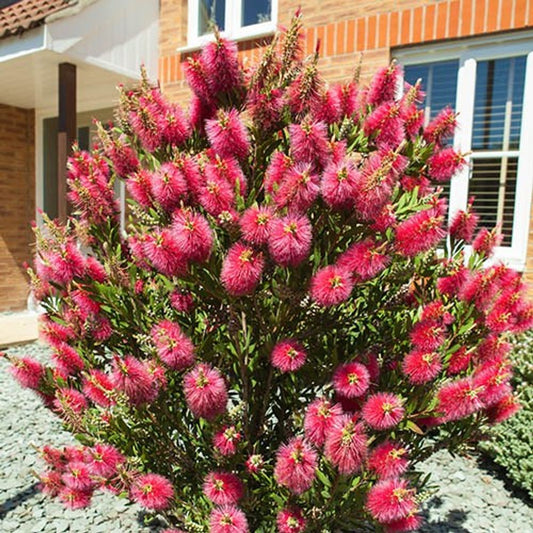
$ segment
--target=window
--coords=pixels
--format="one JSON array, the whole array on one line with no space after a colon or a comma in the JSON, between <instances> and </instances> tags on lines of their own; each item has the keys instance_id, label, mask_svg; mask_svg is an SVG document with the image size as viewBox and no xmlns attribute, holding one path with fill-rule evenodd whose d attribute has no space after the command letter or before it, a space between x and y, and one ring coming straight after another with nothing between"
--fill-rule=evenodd
<instances>
[{"instance_id":1,"label":"window","mask_svg":"<svg viewBox=\"0 0 533 533\"><path fill-rule=\"evenodd\" d=\"M465 209L469 196L475 196L474 207L480 216L480 225L490 227L501 224L504 240L494 255L516 269L523 270L526 262L533 182L533 59L533 35L516 34L502 37L500 43L491 43L482 39L473 40L468 46L464 44L434 45L432 49L425 47L398 52L396 56L404 66L405 81L413 83L420 78L426 95L423 103L428 121L449 104L459 112L458 126L453 143L456 149L467 154L467 167L453 178L447 192L450 203L450 218L459 209Z\"/></svg>"},{"instance_id":2,"label":"window","mask_svg":"<svg viewBox=\"0 0 533 533\"><path fill-rule=\"evenodd\" d=\"M252 38L271 33L275 30L277 15L277 0L188 0L188 46L199 46L212 38L213 27L217 26L224 36L234 39Z\"/></svg>"}]
</instances>

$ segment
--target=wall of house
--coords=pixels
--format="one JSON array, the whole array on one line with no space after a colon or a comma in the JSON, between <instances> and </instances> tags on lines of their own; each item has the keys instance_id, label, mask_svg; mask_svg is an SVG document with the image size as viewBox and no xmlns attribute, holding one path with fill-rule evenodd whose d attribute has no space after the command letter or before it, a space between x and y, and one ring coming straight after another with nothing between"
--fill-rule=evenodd
<instances>
[{"instance_id":1,"label":"wall of house","mask_svg":"<svg viewBox=\"0 0 533 533\"><path fill-rule=\"evenodd\" d=\"M34 111L0 104L0 312L27 308L28 286L23 262L31 260L30 244L34 238L29 224L35 217L35 198Z\"/></svg>"}]
</instances>

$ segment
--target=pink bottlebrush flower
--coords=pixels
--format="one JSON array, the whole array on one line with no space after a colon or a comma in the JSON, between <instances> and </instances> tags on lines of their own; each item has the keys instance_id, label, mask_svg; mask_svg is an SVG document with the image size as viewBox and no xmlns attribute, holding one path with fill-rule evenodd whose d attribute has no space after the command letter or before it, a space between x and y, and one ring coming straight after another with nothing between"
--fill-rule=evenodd
<instances>
[{"instance_id":1,"label":"pink bottlebrush flower","mask_svg":"<svg viewBox=\"0 0 533 533\"><path fill-rule=\"evenodd\" d=\"M192 294L188 292L174 291L170 295L170 301L173 308L179 312L188 313L194 308L194 300Z\"/></svg>"},{"instance_id":2,"label":"pink bottlebrush flower","mask_svg":"<svg viewBox=\"0 0 533 533\"><path fill-rule=\"evenodd\" d=\"M100 370L96 369L93 369L83 378L82 387L84 395L95 404L104 407L109 407L115 404L114 398L112 398L114 387L112 380L107 374Z\"/></svg>"},{"instance_id":3,"label":"pink bottlebrush flower","mask_svg":"<svg viewBox=\"0 0 533 533\"><path fill-rule=\"evenodd\" d=\"M126 188L131 198L137 202L142 207L146 209L152 207L154 200L152 196L151 185L152 177L149 171L140 168L138 171L130 175L126 181Z\"/></svg>"},{"instance_id":4,"label":"pink bottlebrush flower","mask_svg":"<svg viewBox=\"0 0 533 533\"><path fill-rule=\"evenodd\" d=\"M37 361L29 357L24 357L20 358L12 357L10 361L11 363L10 372L12 375L19 383L23 387L35 390L39 388L40 383L45 374L45 369L43 365Z\"/></svg>"},{"instance_id":5,"label":"pink bottlebrush flower","mask_svg":"<svg viewBox=\"0 0 533 533\"><path fill-rule=\"evenodd\" d=\"M472 356L472 352L467 350L466 346L462 346L451 354L448 364L447 373L449 375L455 375L463 372L468 369Z\"/></svg>"},{"instance_id":6,"label":"pink bottlebrush flower","mask_svg":"<svg viewBox=\"0 0 533 533\"><path fill-rule=\"evenodd\" d=\"M247 521L244 513L236 507L231 505L226 505L217 508L212 511L209 524L210 528L210 533L248 533L249 530Z\"/></svg>"},{"instance_id":7,"label":"pink bottlebrush flower","mask_svg":"<svg viewBox=\"0 0 533 533\"><path fill-rule=\"evenodd\" d=\"M438 349L444 342L445 338L446 328L436 320L422 320L414 325L409 335L411 342L417 349L428 352Z\"/></svg>"},{"instance_id":8,"label":"pink bottlebrush flower","mask_svg":"<svg viewBox=\"0 0 533 533\"><path fill-rule=\"evenodd\" d=\"M84 368L84 362L77 351L66 343L62 343L56 347L52 355L52 357L58 368L66 374L69 375L76 373Z\"/></svg>"},{"instance_id":9,"label":"pink bottlebrush flower","mask_svg":"<svg viewBox=\"0 0 533 533\"><path fill-rule=\"evenodd\" d=\"M150 185L150 189L153 197L166 211L170 212L180 205L181 202L186 198L187 192L187 182L181 170L174 163L163 163L160 168L156 170L149 175Z\"/></svg>"},{"instance_id":10,"label":"pink bottlebrush flower","mask_svg":"<svg viewBox=\"0 0 533 533\"><path fill-rule=\"evenodd\" d=\"M90 470L86 464L82 462L71 462L66 465L65 470L61 477L62 481L66 487L79 491L90 490L94 487L95 483L92 479Z\"/></svg>"},{"instance_id":11,"label":"pink bottlebrush flower","mask_svg":"<svg viewBox=\"0 0 533 533\"><path fill-rule=\"evenodd\" d=\"M402 117L401 117L399 105L394 102L385 102L373 110L365 119L363 127L366 136L372 138L376 146L380 149L395 149L401 144L405 136Z\"/></svg>"},{"instance_id":12,"label":"pink bottlebrush flower","mask_svg":"<svg viewBox=\"0 0 533 533\"><path fill-rule=\"evenodd\" d=\"M226 426L215 434L213 438L213 445L220 454L224 456L231 456L236 453L238 444L242 438L242 434L236 430L235 426Z\"/></svg>"},{"instance_id":13,"label":"pink bottlebrush flower","mask_svg":"<svg viewBox=\"0 0 533 533\"><path fill-rule=\"evenodd\" d=\"M351 362L338 366L333 375L333 387L338 394L347 398L356 398L364 395L368 390L370 383L370 376L368 370L363 364L355 362Z\"/></svg>"},{"instance_id":14,"label":"pink bottlebrush flower","mask_svg":"<svg viewBox=\"0 0 533 533\"><path fill-rule=\"evenodd\" d=\"M444 182L448 181L464 166L466 162L463 156L452 148L443 148L443 149L435 153L428 159L427 164L428 174L430 178L439 182Z\"/></svg>"},{"instance_id":15,"label":"pink bottlebrush flower","mask_svg":"<svg viewBox=\"0 0 533 533\"><path fill-rule=\"evenodd\" d=\"M369 238L350 246L338 259L336 264L340 267L348 270L354 274L362 281L370 279L376 276L386 268L390 262L390 257L383 252L378 244L373 239Z\"/></svg>"},{"instance_id":16,"label":"pink bottlebrush flower","mask_svg":"<svg viewBox=\"0 0 533 533\"><path fill-rule=\"evenodd\" d=\"M86 260L85 268L86 274L89 278L99 283L104 283L107 279L107 274L104 267L95 257L89 256Z\"/></svg>"},{"instance_id":17,"label":"pink bottlebrush flower","mask_svg":"<svg viewBox=\"0 0 533 533\"><path fill-rule=\"evenodd\" d=\"M85 270L85 259L74 243L70 241L61 246L59 250L43 253L40 261L48 266L46 272L39 272L39 261L35 265L37 273L44 281L52 281L61 285L67 285L76 278L83 277Z\"/></svg>"},{"instance_id":18,"label":"pink bottlebrush flower","mask_svg":"<svg viewBox=\"0 0 533 533\"><path fill-rule=\"evenodd\" d=\"M279 533L304 533L306 526L306 521L300 508L292 506L282 509L278 514L276 520L277 529Z\"/></svg>"},{"instance_id":19,"label":"pink bottlebrush flower","mask_svg":"<svg viewBox=\"0 0 533 533\"><path fill-rule=\"evenodd\" d=\"M403 419L405 412L401 399L397 396L391 393L380 392L372 395L368 398L362 409L362 416L365 422L371 427L378 430L388 429L394 427Z\"/></svg>"},{"instance_id":20,"label":"pink bottlebrush flower","mask_svg":"<svg viewBox=\"0 0 533 533\"><path fill-rule=\"evenodd\" d=\"M171 229L174 239L174 243L179 253L187 260L197 262L203 262L208 259L212 249L213 243L213 234L208 222L202 215L191 210L179 210L173 214L173 220Z\"/></svg>"},{"instance_id":21,"label":"pink bottlebrush flower","mask_svg":"<svg viewBox=\"0 0 533 533\"><path fill-rule=\"evenodd\" d=\"M495 364L477 369L473 377L473 384L476 389L479 389L479 398L485 407L489 407L495 404L503 398L512 393L512 388L510 382L512 375L511 365L504 363L502 364Z\"/></svg>"},{"instance_id":22,"label":"pink bottlebrush flower","mask_svg":"<svg viewBox=\"0 0 533 533\"><path fill-rule=\"evenodd\" d=\"M419 134L421 129L423 126L425 117L423 109L419 109L415 103L402 112L403 118L405 131L408 138L413 139Z\"/></svg>"},{"instance_id":23,"label":"pink bottlebrush flower","mask_svg":"<svg viewBox=\"0 0 533 533\"><path fill-rule=\"evenodd\" d=\"M424 138L428 143L433 143L437 146L442 145L446 139L453 136L457 123L457 114L450 108L445 108L428 124L423 133Z\"/></svg>"},{"instance_id":24,"label":"pink bottlebrush flower","mask_svg":"<svg viewBox=\"0 0 533 533\"><path fill-rule=\"evenodd\" d=\"M287 172L293 165L293 160L283 152L278 151L273 154L270 162L265 174L264 185L265 190L270 194L276 191L283 180Z\"/></svg>"},{"instance_id":25,"label":"pink bottlebrush flower","mask_svg":"<svg viewBox=\"0 0 533 533\"><path fill-rule=\"evenodd\" d=\"M262 253L256 251L251 247L241 242L237 242L230 248L222 266L221 275L221 280L224 286L229 293L234 296L241 296L251 294L256 288L260 281L264 267L264 258Z\"/></svg>"},{"instance_id":26,"label":"pink bottlebrush flower","mask_svg":"<svg viewBox=\"0 0 533 533\"><path fill-rule=\"evenodd\" d=\"M174 370L182 370L190 366L194 363L194 346L192 342L182 331L179 324L167 320L163 320L154 326L151 331L151 335L159 357L168 367Z\"/></svg>"},{"instance_id":27,"label":"pink bottlebrush flower","mask_svg":"<svg viewBox=\"0 0 533 533\"><path fill-rule=\"evenodd\" d=\"M319 98L313 100L311 112L314 120L330 125L340 121L342 117L341 102L340 104L339 90L333 87L321 93Z\"/></svg>"},{"instance_id":28,"label":"pink bottlebrush flower","mask_svg":"<svg viewBox=\"0 0 533 533\"><path fill-rule=\"evenodd\" d=\"M111 380L115 388L125 394L133 405L138 406L153 401L158 395L158 389L157 382L144 364L133 356L127 356L122 359L116 356L113 362L113 371L111 375Z\"/></svg>"},{"instance_id":29,"label":"pink bottlebrush flower","mask_svg":"<svg viewBox=\"0 0 533 533\"><path fill-rule=\"evenodd\" d=\"M54 321L49 315L42 315L40 318L40 333L51 347L55 348L61 345L61 343L73 340L76 336L75 332L73 328L62 323Z\"/></svg>"},{"instance_id":30,"label":"pink bottlebrush flower","mask_svg":"<svg viewBox=\"0 0 533 533\"><path fill-rule=\"evenodd\" d=\"M345 301L349 298L353 288L353 281L348 269L335 265L330 265L321 269L315 273L311 280L310 293L311 298L319 305L324 307L328 307L336 305Z\"/></svg>"},{"instance_id":31,"label":"pink bottlebrush flower","mask_svg":"<svg viewBox=\"0 0 533 533\"><path fill-rule=\"evenodd\" d=\"M130 490L131 498L143 507L152 510L163 510L169 507L174 496L174 490L171 482L166 478L160 475L149 473L138 477L132 484Z\"/></svg>"},{"instance_id":32,"label":"pink bottlebrush flower","mask_svg":"<svg viewBox=\"0 0 533 533\"><path fill-rule=\"evenodd\" d=\"M512 394L508 394L485 410L485 414L487 415L488 419L491 424L497 424L503 422L518 412L522 407L517 399Z\"/></svg>"},{"instance_id":33,"label":"pink bottlebrush flower","mask_svg":"<svg viewBox=\"0 0 533 533\"><path fill-rule=\"evenodd\" d=\"M388 523L405 518L416 510L415 490L409 487L407 480L401 479L387 479L379 482L370 489L367 496L366 507L374 519L381 523Z\"/></svg>"},{"instance_id":34,"label":"pink bottlebrush flower","mask_svg":"<svg viewBox=\"0 0 533 533\"><path fill-rule=\"evenodd\" d=\"M421 175L411 176L413 175L404 175L400 180L400 184L403 190L409 192L414 191L416 187L418 190L418 197L421 198L429 195L435 191L431 184L430 180Z\"/></svg>"},{"instance_id":35,"label":"pink bottlebrush flower","mask_svg":"<svg viewBox=\"0 0 533 533\"><path fill-rule=\"evenodd\" d=\"M344 160L338 163L330 163L325 169L322 175L321 186L321 193L324 200L332 209L347 209L353 206L353 198L356 192L360 178L358 170L351 160Z\"/></svg>"},{"instance_id":36,"label":"pink bottlebrush flower","mask_svg":"<svg viewBox=\"0 0 533 533\"><path fill-rule=\"evenodd\" d=\"M433 207L416 213L409 218L400 223L396 229L396 248L398 252L405 256L412 257L420 253L427 252L438 244L440 240L444 238L446 234L442 227L444 220L444 216L440 209Z\"/></svg>"},{"instance_id":37,"label":"pink bottlebrush flower","mask_svg":"<svg viewBox=\"0 0 533 533\"><path fill-rule=\"evenodd\" d=\"M245 198L247 190L247 181L237 159L233 157L221 157L215 154L207 163L204 170L207 181L212 177L223 180L229 183L236 194L238 194Z\"/></svg>"},{"instance_id":38,"label":"pink bottlebrush flower","mask_svg":"<svg viewBox=\"0 0 533 533\"><path fill-rule=\"evenodd\" d=\"M283 90L275 88L265 92L261 92L253 90L249 93L247 108L255 124L264 130L269 130L276 127L279 124L284 103L283 98Z\"/></svg>"},{"instance_id":39,"label":"pink bottlebrush flower","mask_svg":"<svg viewBox=\"0 0 533 533\"><path fill-rule=\"evenodd\" d=\"M247 130L242 122L236 109L232 109L228 112L220 108L217 112L216 118L207 120L205 126L208 139L215 152L222 157L236 157L240 160L245 159L250 148L250 142Z\"/></svg>"},{"instance_id":40,"label":"pink bottlebrush flower","mask_svg":"<svg viewBox=\"0 0 533 533\"><path fill-rule=\"evenodd\" d=\"M468 269L462 265L459 265L450 271L448 276L443 276L437 280L437 287L440 293L449 296L457 295L462 288L468 277Z\"/></svg>"},{"instance_id":41,"label":"pink bottlebrush flower","mask_svg":"<svg viewBox=\"0 0 533 533\"><path fill-rule=\"evenodd\" d=\"M172 146L181 146L187 139L190 136L191 126L187 118L180 105L175 103L166 103L164 110L164 114L162 118L162 134L163 142Z\"/></svg>"},{"instance_id":42,"label":"pink bottlebrush flower","mask_svg":"<svg viewBox=\"0 0 533 533\"><path fill-rule=\"evenodd\" d=\"M418 531L423 524L423 520L421 516L415 513L419 510L415 508L414 510L405 517L400 519L389 522L384 526L385 530L385 533L397 533L409 531Z\"/></svg>"},{"instance_id":43,"label":"pink bottlebrush flower","mask_svg":"<svg viewBox=\"0 0 533 533\"><path fill-rule=\"evenodd\" d=\"M195 417L210 420L225 412L228 396L226 386L223 378L218 370L204 363L200 363L193 370L184 376L184 389L186 401L189 408Z\"/></svg>"},{"instance_id":44,"label":"pink bottlebrush flower","mask_svg":"<svg viewBox=\"0 0 533 533\"><path fill-rule=\"evenodd\" d=\"M234 474L227 472L211 472L206 477L203 484L203 492L211 501L217 505L235 504L242 498L244 490L243 485L239 478Z\"/></svg>"},{"instance_id":45,"label":"pink bottlebrush flower","mask_svg":"<svg viewBox=\"0 0 533 533\"><path fill-rule=\"evenodd\" d=\"M332 90L337 93L341 113L341 117L346 117L351 118L356 114L358 107L358 90L355 82L350 82L348 83L335 85Z\"/></svg>"},{"instance_id":46,"label":"pink bottlebrush flower","mask_svg":"<svg viewBox=\"0 0 533 533\"><path fill-rule=\"evenodd\" d=\"M334 404L328 400L323 398L319 398L311 403L307 408L304 421L304 425L305 435L308 440L317 447L321 447L325 442L327 436L332 429L341 423L343 411L339 404Z\"/></svg>"},{"instance_id":47,"label":"pink bottlebrush flower","mask_svg":"<svg viewBox=\"0 0 533 533\"><path fill-rule=\"evenodd\" d=\"M248 458L245 464L247 469L251 473L257 473L263 468L264 464L264 460L261 454L251 454Z\"/></svg>"},{"instance_id":48,"label":"pink bottlebrush flower","mask_svg":"<svg viewBox=\"0 0 533 533\"><path fill-rule=\"evenodd\" d=\"M64 486L61 479L61 473L55 470L48 470L39 474L38 473L39 482L39 490L49 497L56 497Z\"/></svg>"},{"instance_id":49,"label":"pink bottlebrush flower","mask_svg":"<svg viewBox=\"0 0 533 533\"><path fill-rule=\"evenodd\" d=\"M58 388L56 391L55 399L53 403L55 410L62 415L69 416L72 414L78 415L87 409L88 405L85 396L77 390L70 388Z\"/></svg>"},{"instance_id":50,"label":"pink bottlebrush flower","mask_svg":"<svg viewBox=\"0 0 533 533\"><path fill-rule=\"evenodd\" d=\"M391 64L391 65L381 68L374 76L370 84L366 98L366 102L372 106L376 106L386 102L394 101L400 81L401 68L396 64Z\"/></svg>"},{"instance_id":51,"label":"pink bottlebrush flower","mask_svg":"<svg viewBox=\"0 0 533 533\"><path fill-rule=\"evenodd\" d=\"M308 109L313 107L313 102L320 98L322 82L314 65L310 66L299 73L289 86L286 92L286 97L291 113L298 115L304 114Z\"/></svg>"},{"instance_id":52,"label":"pink bottlebrush flower","mask_svg":"<svg viewBox=\"0 0 533 533\"><path fill-rule=\"evenodd\" d=\"M102 477L108 479L117 473L117 467L125 462L125 457L113 446L105 444L97 444L89 449L89 457L87 465L91 474L95 476Z\"/></svg>"},{"instance_id":53,"label":"pink bottlebrush flower","mask_svg":"<svg viewBox=\"0 0 533 533\"><path fill-rule=\"evenodd\" d=\"M417 385L425 384L432 380L438 375L442 368L442 364L440 356L437 352L427 351L415 349L406 355L402 363L402 371L408 378L410 383Z\"/></svg>"},{"instance_id":54,"label":"pink bottlebrush flower","mask_svg":"<svg viewBox=\"0 0 533 533\"><path fill-rule=\"evenodd\" d=\"M437 394L438 402L437 411L442 413L445 421L459 420L468 416L474 413L483 407L480 397L480 390L476 389L471 378L467 378L452 382L441 387Z\"/></svg>"},{"instance_id":55,"label":"pink bottlebrush flower","mask_svg":"<svg viewBox=\"0 0 533 533\"><path fill-rule=\"evenodd\" d=\"M40 449L40 454L42 459L55 470L64 470L65 458L63 451L57 448L47 445Z\"/></svg>"},{"instance_id":56,"label":"pink bottlebrush flower","mask_svg":"<svg viewBox=\"0 0 533 533\"><path fill-rule=\"evenodd\" d=\"M145 256L155 268L157 270L167 276L181 275L185 273L187 269L187 263L185 258L178 249L173 232L170 229L166 228L161 230L156 230L150 234L146 234L143 243L142 250Z\"/></svg>"},{"instance_id":57,"label":"pink bottlebrush flower","mask_svg":"<svg viewBox=\"0 0 533 533\"><path fill-rule=\"evenodd\" d=\"M217 171L213 171L213 167L209 167L211 172L205 174L205 183L201 185L198 194L198 198L199 202L209 214L215 217L219 217L223 213L233 211L235 204L235 194L234 189L231 183Z\"/></svg>"},{"instance_id":58,"label":"pink bottlebrush flower","mask_svg":"<svg viewBox=\"0 0 533 533\"><path fill-rule=\"evenodd\" d=\"M269 232L268 245L270 253L275 262L282 266L297 266L308 257L310 251L312 236L312 229L308 218L304 215L290 214L281 218L273 218L268 226Z\"/></svg>"},{"instance_id":59,"label":"pink bottlebrush flower","mask_svg":"<svg viewBox=\"0 0 533 533\"><path fill-rule=\"evenodd\" d=\"M107 141L103 143L105 155L111 160L114 172L120 177L124 179L137 170L139 166L139 160L135 151L127 142L124 135L117 139L113 139L109 136Z\"/></svg>"},{"instance_id":60,"label":"pink bottlebrush flower","mask_svg":"<svg viewBox=\"0 0 533 533\"><path fill-rule=\"evenodd\" d=\"M242 84L242 75L239 65L237 44L233 41L221 37L217 37L216 41L208 43L202 50L200 57L202 62L205 66L206 77L210 91L215 95L220 92L225 93L237 88Z\"/></svg>"},{"instance_id":61,"label":"pink bottlebrush flower","mask_svg":"<svg viewBox=\"0 0 533 533\"><path fill-rule=\"evenodd\" d=\"M82 446L66 446L63 450L64 459L66 463L71 462L85 462L87 459L87 449Z\"/></svg>"},{"instance_id":62,"label":"pink bottlebrush flower","mask_svg":"<svg viewBox=\"0 0 533 533\"><path fill-rule=\"evenodd\" d=\"M282 180L273 195L274 201L279 210L286 207L291 211L296 212L305 212L313 205L319 194L319 179L318 175L314 173L310 163L298 163L287 170Z\"/></svg>"},{"instance_id":63,"label":"pink bottlebrush flower","mask_svg":"<svg viewBox=\"0 0 533 533\"><path fill-rule=\"evenodd\" d=\"M292 492L298 496L310 488L316 476L317 460L317 454L305 440L296 436L286 444L282 445L279 449L276 456L276 464L274 470L274 476L279 485L285 486Z\"/></svg>"},{"instance_id":64,"label":"pink bottlebrush flower","mask_svg":"<svg viewBox=\"0 0 533 533\"><path fill-rule=\"evenodd\" d=\"M68 487L64 487L59 491L58 496L59 500L69 509L79 509L88 507L91 501L93 490L78 490Z\"/></svg>"},{"instance_id":65,"label":"pink bottlebrush flower","mask_svg":"<svg viewBox=\"0 0 533 533\"><path fill-rule=\"evenodd\" d=\"M454 319L452 315L446 311L443 302L439 300L433 300L424 306L422 310L421 317L421 322L434 320L443 324L448 325L453 323Z\"/></svg>"},{"instance_id":66,"label":"pink bottlebrush flower","mask_svg":"<svg viewBox=\"0 0 533 533\"><path fill-rule=\"evenodd\" d=\"M78 311L78 315L81 319L85 321L92 315L96 315L100 312L101 308L100 304L93 299L88 292L81 289L78 289L71 292L70 296Z\"/></svg>"},{"instance_id":67,"label":"pink bottlebrush flower","mask_svg":"<svg viewBox=\"0 0 533 533\"><path fill-rule=\"evenodd\" d=\"M158 149L161 145L162 139L162 133L159 121L160 117L158 115L160 110L145 98L141 97L135 110L130 111L128 116L130 125L135 134L138 138L143 148L147 151L151 153Z\"/></svg>"},{"instance_id":68,"label":"pink bottlebrush flower","mask_svg":"<svg viewBox=\"0 0 533 533\"><path fill-rule=\"evenodd\" d=\"M261 206L259 207L252 207L246 210L242 215L239 221L241 232L244 240L254 245L262 245L267 243L269 233L268 225L273 216L273 209L267 206Z\"/></svg>"},{"instance_id":69,"label":"pink bottlebrush flower","mask_svg":"<svg viewBox=\"0 0 533 533\"><path fill-rule=\"evenodd\" d=\"M210 102L214 95L211 92L208 81L205 62L201 56L199 57L189 57L186 63L183 65L185 77L189 86L195 95L194 103L201 103L204 107ZM197 122L191 115L191 122L194 126ZM193 106L192 101L190 106Z\"/></svg>"},{"instance_id":70,"label":"pink bottlebrush flower","mask_svg":"<svg viewBox=\"0 0 533 533\"><path fill-rule=\"evenodd\" d=\"M511 350L511 344L506 341L501 337L494 334L489 334L478 347L476 353L476 359L483 362L497 360L504 360L509 354Z\"/></svg>"},{"instance_id":71,"label":"pink bottlebrush flower","mask_svg":"<svg viewBox=\"0 0 533 533\"><path fill-rule=\"evenodd\" d=\"M271 361L272 365L283 373L296 371L303 366L307 358L307 354L304 348L297 342L291 339L286 339L276 344L273 349L271 355Z\"/></svg>"},{"instance_id":72,"label":"pink bottlebrush flower","mask_svg":"<svg viewBox=\"0 0 533 533\"><path fill-rule=\"evenodd\" d=\"M381 479L397 478L407 470L408 466L408 450L399 443L392 442L387 440L373 449L368 458L367 464L369 469L373 471Z\"/></svg>"},{"instance_id":73,"label":"pink bottlebrush flower","mask_svg":"<svg viewBox=\"0 0 533 533\"><path fill-rule=\"evenodd\" d=\"M498 227L490 231L486 228L480 228L472 243L472 247L475 252L488 258L492 256L495 247L500 246L504 236L500 232Z\"/></svg>"},{"instance_id":74,"label":"pink bottlebrush flower","mask_svg":"<svg viewBox=\"0 0 533 533\"><path fill-rule=\"evenodd\" d=\"M324 166L327 161L329 149L328 144L328 130L327 125L323 122L317 121L305 120L300 124L289 124L290 144L292 157L298 162L317 164Z\"/></svg>"},{"instance_id":75,"label":"pink bottlebrush flower","mask_svg":"<svg viewBox=\"0 0 533 533\"><path fill-rule=\"evenodd\" d=\"M359 470L366 456L367 450L367 437L364 431L363 423L356 423L349 415L344 415L339 423L334 425L327 434L325 443L324 454L329 461L338 468L339 472L344 475L350 475Z\"/></svg>"},{"instance_id":76,"label":"pink bottlebrush flower","mask_svg":"<svg viewBox=\"0 0 533 533\"><path fill-rule=\"evenodd\" d=\"M384 233L391 227L395 225L397 220L396 215L394 211L394 206L391 204L385 204L380 211L375 214L373 218L373 222L371 225L371 227L374 231Z\"/></svg>"}]
</instances>

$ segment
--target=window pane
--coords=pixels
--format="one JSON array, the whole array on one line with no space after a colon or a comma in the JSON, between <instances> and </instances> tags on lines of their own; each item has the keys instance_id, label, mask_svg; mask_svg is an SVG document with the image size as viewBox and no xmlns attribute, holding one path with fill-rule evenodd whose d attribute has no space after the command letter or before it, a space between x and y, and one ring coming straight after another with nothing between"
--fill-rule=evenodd
<instances>
[{"instance_id":1,"label":"window pane","mask_svg":"<svg viewBox=\"0 0 533 533\"><path fill-rule=\"evenodd\" d=\"M198 35L204 35L212 32L212 26L215 25L223 32L225 28L225 0L199 0L199 22Z\"/></svg>"},{"instance_id":2,"label":"window pane","mask_svg":"<svg viewBox=\"0 0 533 533\"><path fill-rule=\"evenodd\" d=\"M272 4L271 0L242 0L242 11L241 26L248 26L260 23L271 21L272 17L271 15L272 11Z\"/></svg>"},{"instance_id":3,"label":"window pane","mask_svg":"<svg viewBox=\"0 0 533 533\"><path fill-rule=\"evenodd\" d=\"M513 58L505 58L496 60L482 61L477 63L472 146L472 150L518 150L520 132L523 101L526 60L526 56Z\"/></svg>"},{"instance_id":4,"label":"window pane","mask_svg":"<svg viewBox=\"0 0 533 533\"><path fill-rule=\"evenodd\" d=\"M518 157L507 158L474 158L472 176L469 183L469 195L475 195L474 208L480 217L480 227L484 226L490 229L498 223L502 223L503 246L512 246L512 236L516 190Z\"/></svg>"}]
</instances>

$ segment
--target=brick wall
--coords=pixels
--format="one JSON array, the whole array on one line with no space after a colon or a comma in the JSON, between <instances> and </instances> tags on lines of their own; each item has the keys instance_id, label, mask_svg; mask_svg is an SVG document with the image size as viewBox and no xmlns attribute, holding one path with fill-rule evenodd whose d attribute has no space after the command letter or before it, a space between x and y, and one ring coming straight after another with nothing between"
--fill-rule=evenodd
<instances>
[{"instance_id":1,"label":"brick wall","mask_svg":"<svg viewBox=\"0 0 533 533\"><path fill-rule=\"evenodd\" d=\"M25 272L21 264L30 259L30 243L34 240L29 224L35 217L34 124L34 111L11 107L0 104L0 278L0 311L25 309L28 293L28 287Z\"/></svg>"}]
</instances>

